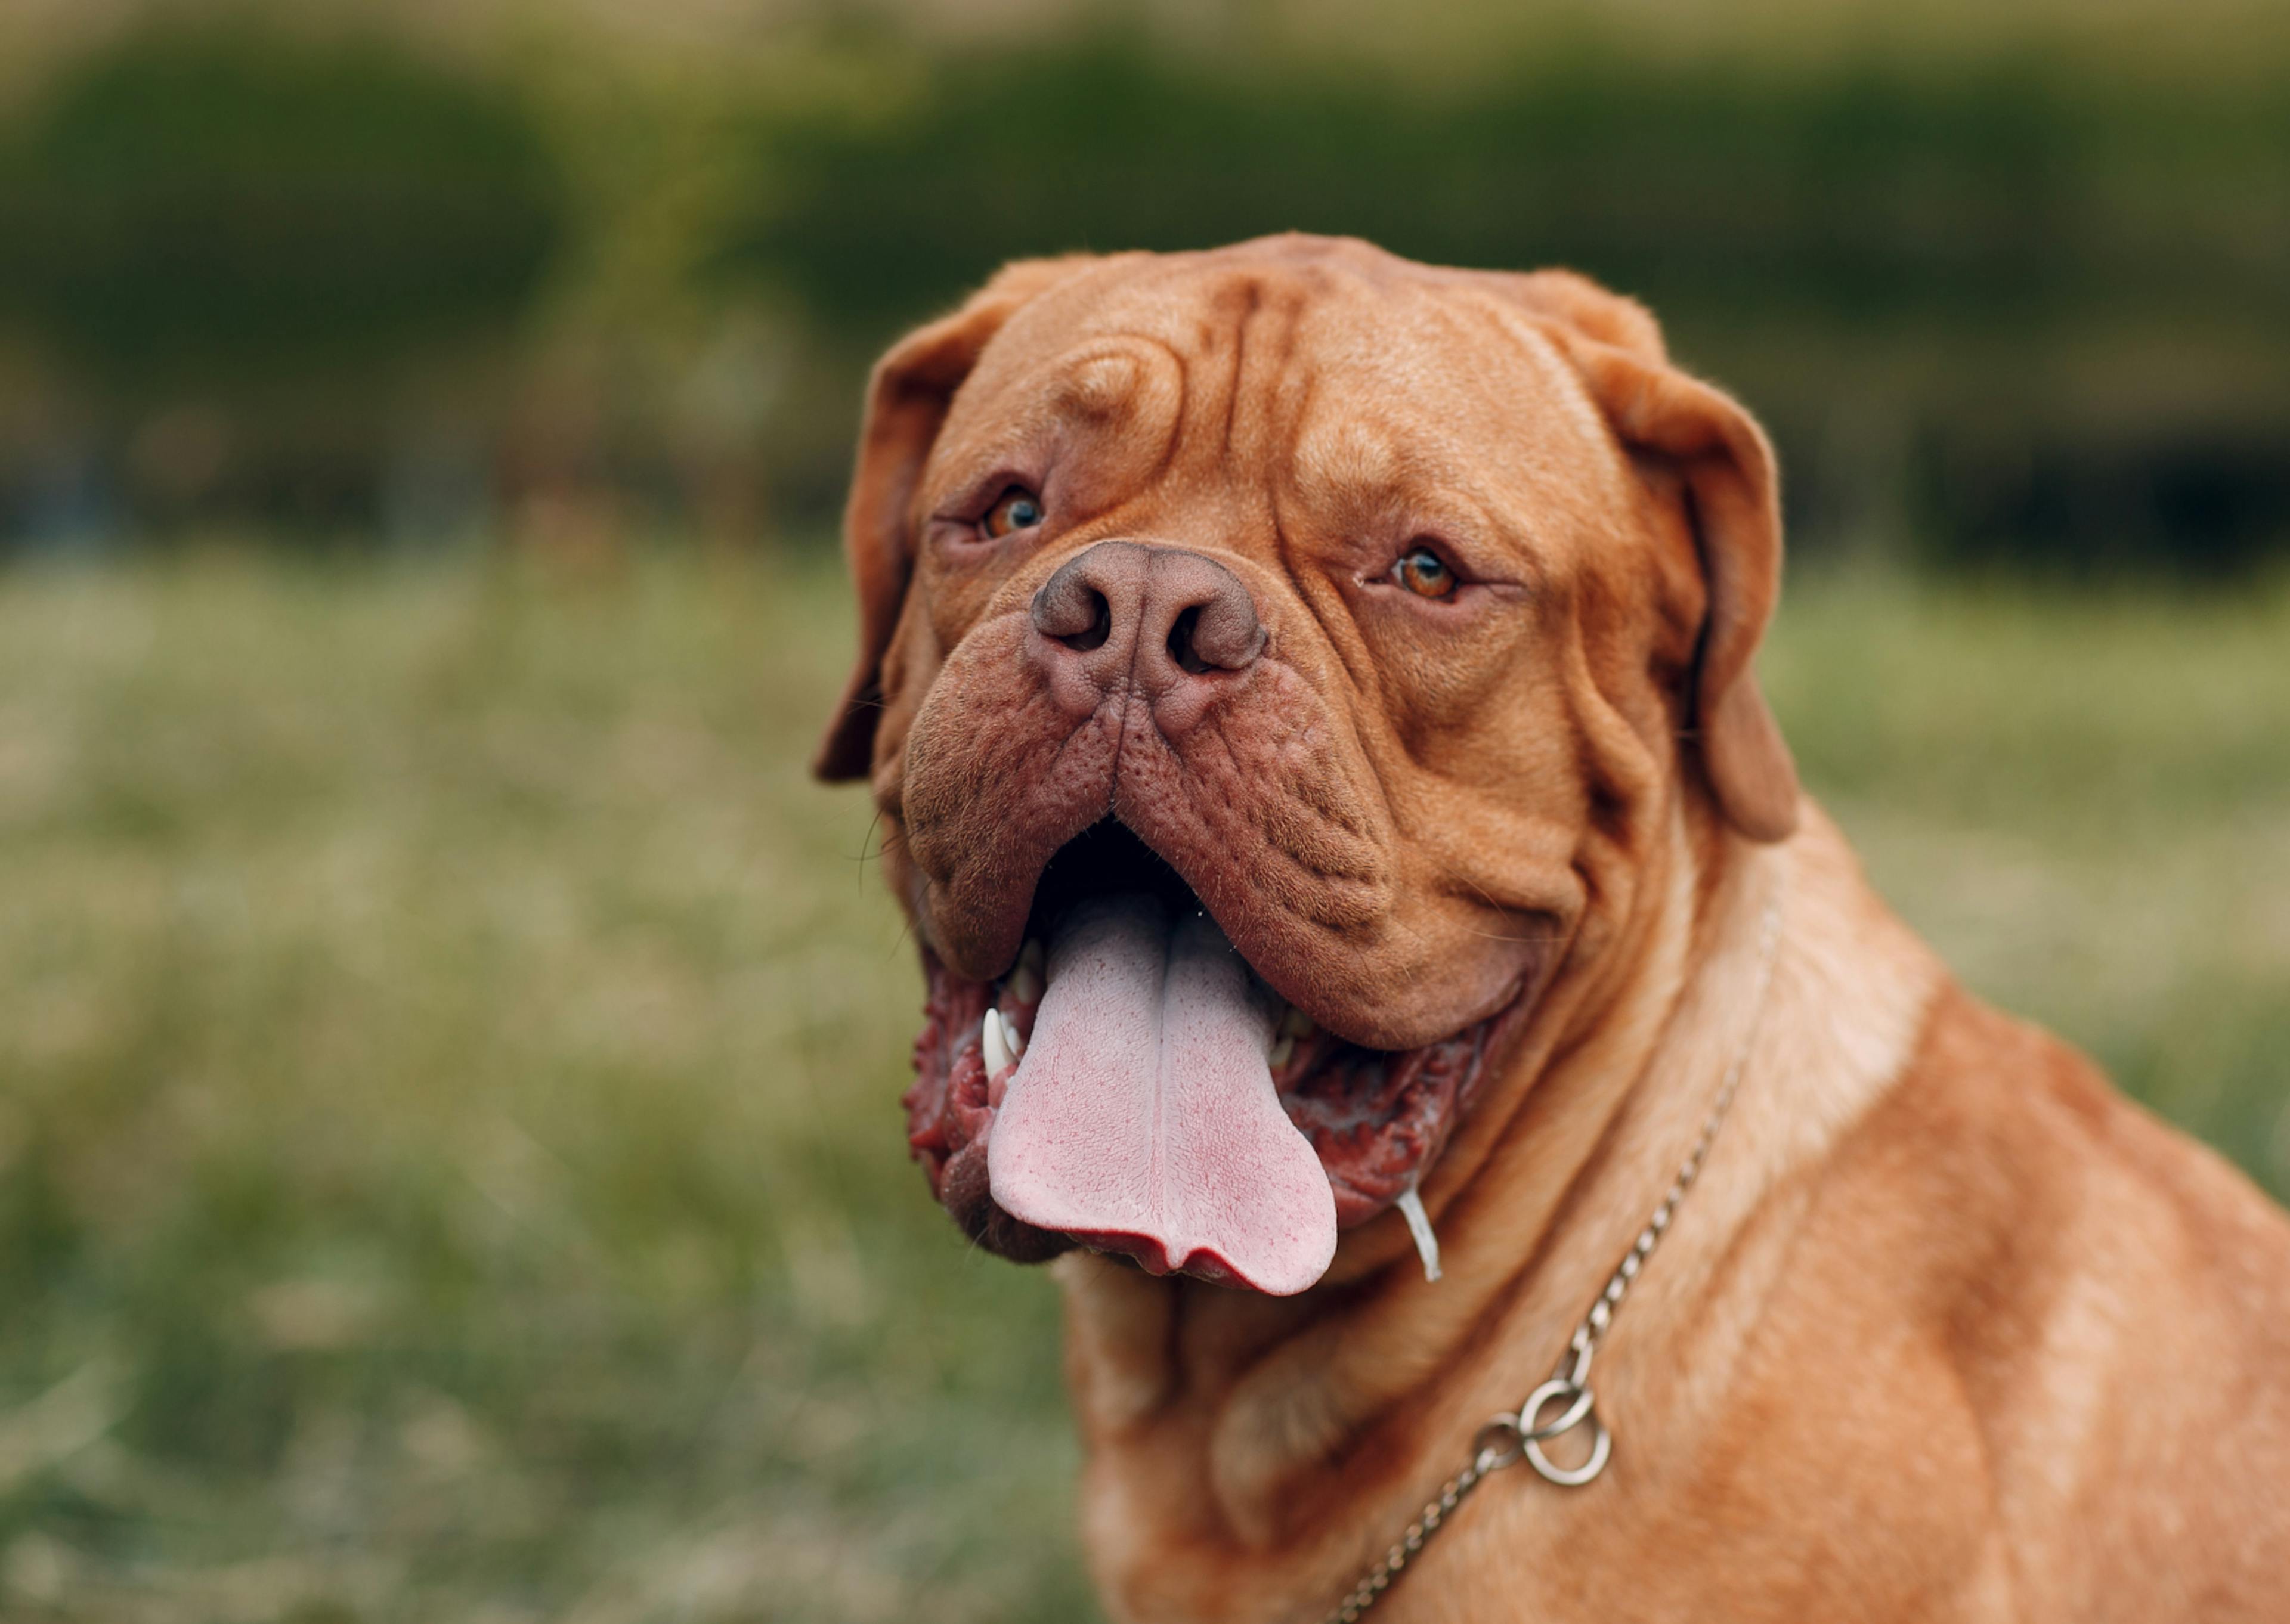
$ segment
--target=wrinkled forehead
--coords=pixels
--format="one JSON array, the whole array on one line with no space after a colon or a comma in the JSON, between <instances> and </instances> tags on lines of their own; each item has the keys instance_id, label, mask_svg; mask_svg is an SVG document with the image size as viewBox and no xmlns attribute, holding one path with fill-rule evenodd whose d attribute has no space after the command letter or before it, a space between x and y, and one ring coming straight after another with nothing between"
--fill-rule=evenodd
<instances>
[{"instance_id":1,"label":"wrinkled forehead","mask_svg":"<svg viewBox=\"0 0 2290 1624\"><path fill-rule=\"evenodd\" d=\"M1485 503L1522 498L1611 511L1627 484L1623 457L1575 372L1522 305L1505 296L1497 278L1433 270L1381 254L1294 258L1225 253L1122 257L1086 271L1026 306L989 347L957 401L940 448L951 457L990 456L997 442L1093 439L1141 468L1180 468L1191 458L1212 462L1217 477L1284 480L1319 489L1347 504L1373 504L1434 485Z\"/></svg>"}]
</instances>

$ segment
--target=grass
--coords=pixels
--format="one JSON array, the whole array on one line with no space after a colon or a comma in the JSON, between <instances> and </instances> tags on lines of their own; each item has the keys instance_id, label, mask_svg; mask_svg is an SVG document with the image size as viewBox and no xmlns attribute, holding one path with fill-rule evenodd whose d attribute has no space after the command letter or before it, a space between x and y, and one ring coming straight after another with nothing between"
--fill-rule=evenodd
<instances>
[{"instance_id":1,"label":"grass","mask_svg":"<svg viewBox=\"0 0 2290 1624\"><path fill-rule=\"evenodd\" d=\"M1045 1277L966 1251L903 1158L896 1103L918 994L909 948L867 863L864 796L813 788L800 765L847 655L848 604L823 561L740 566L669 557L583 586L476 562L322 567L218 555L98 572L0 575L0 1609L11 1620L1062 1620L1093 1616L1074 1547L1053 1294ZM2070 1033L2158 1108L2221 1145L2279 1193L2290 1171L2290 591L2071 599L1840 578L1794 594L1766 668L1805 767L1896 901L1982 991Z\"/></svg>"}]
</instances>

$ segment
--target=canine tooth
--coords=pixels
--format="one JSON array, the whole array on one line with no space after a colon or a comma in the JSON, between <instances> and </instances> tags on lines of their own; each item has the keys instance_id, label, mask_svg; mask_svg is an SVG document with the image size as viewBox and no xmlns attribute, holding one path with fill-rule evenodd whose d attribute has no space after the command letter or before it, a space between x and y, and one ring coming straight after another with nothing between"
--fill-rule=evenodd
<instances>
[{"instance_id":1,"label":"canine tooth","mask_svg":"<svg viewBox=\"0 0 2290 1624\"><path fill-rule=\"evenodd\" d=\"M1397 1204L1407 1225L1419 1254L1427 1281L1437 1282L1441 1278L1438 1243L1415 1186L1412 1184L1398 1196Z\"/></svg>"},{"instance_id":2,"label":"canine tooth","mask_svg":"<svg viewBox=\"0 0 2290 1624\"><path fill-rule=\"evenodd\" d=\"M1027 1038L1019 1029L1011 1017L1004 1016L1001 1022L1004 1039L1013 1061L1021 1060L1027 1047Z\"/></svg>"},{"instance_id":3,"label":"canine tooth","mask_svg":"<svg viewBox=\"0 0 2290 1624\"><path fill-rule=\"evenodd\" d=\"M1268 1068L1276 1073L1289 1063L1294 1052L1295 1039L1283 1032L1275 1040L1268 1054Z\"/></svg>"},{"instance_id":4,"label":"canine tooth","mask_svg":"<svg viewBox=\"0 0 2290 1624\"><path fill-rule=\"evenodd\" d=\"M1029 938L1023 945L1016 964L1005 984L1007 991L1018 1003L1029 1004L1038 1001L1045 986L1043 976L1045 955L1040 940Z\"/></svg>"},{"instance_id":5,"label":"canine tooth","mask_svg":"<svg viewBox=\"0 0 2290 1624\"><path fill-rule=\"evenodd\" d=\"M1013 1062L999 1010L989 1007L985 1012L981 1024L981 1052L987 1076L990 1079Z\"/></svg>"},{"instance_id":6,"label":"canine tooth","mask_svg":"<svg viewBox=\"0 0 2290 1624\"><path fill-rule=\"evenodd\" d=\"M1309 1037L1317 1029L1316 1024L1310 1017L1291 1004L1286 1009L1280 1022L1279 1030L1285 1036L1300 1041Z\"/></svg>"}]
</instances>

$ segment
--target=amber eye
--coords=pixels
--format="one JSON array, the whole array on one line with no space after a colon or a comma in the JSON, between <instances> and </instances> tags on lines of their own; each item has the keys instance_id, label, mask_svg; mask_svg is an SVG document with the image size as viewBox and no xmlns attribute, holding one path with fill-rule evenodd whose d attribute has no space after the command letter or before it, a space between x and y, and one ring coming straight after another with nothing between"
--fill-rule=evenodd
<instances>
[{"instance_id":1,"label":"amber eye","mask_svg":"<svg viewBox=\"0 0 2290 1624\"><path fill-rule=\"evenodd\" d=\"M1438 555L1428 548L1419 547L1402 556L1393 566L1390 574L1395 581L1417 596L1430 598L1442 598L1451 595L1458 585L1454 573Z\"/></svg>"},{"instance_id":2,"label":"amber eye","mask_svg":"<svg viewBox=\"0 0 2290 1624\"><path fill-rule=\"evenodd\" d=\"M1038 497L1029 490L1013 486L1002 494L981 522L981 528L988 539L998 539L1034 526L1041 522L1043 512Z\"/></svg>"}]
</instances>

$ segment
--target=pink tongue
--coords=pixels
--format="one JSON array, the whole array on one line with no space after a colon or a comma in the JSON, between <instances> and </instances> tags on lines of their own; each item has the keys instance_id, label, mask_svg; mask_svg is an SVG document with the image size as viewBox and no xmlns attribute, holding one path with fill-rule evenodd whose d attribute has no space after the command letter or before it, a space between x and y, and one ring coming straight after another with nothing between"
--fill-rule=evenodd
<instances>
[{"instance_id":1,"label":"pink tongue","mask_svg":"<svg viewBox=\"0 0 2290 1624\"><path fill-rule=\"evenodd\" d=\"M1182 1270L1284 1296L1307 1289L1327 1269L1337 1241L1333 1193L1316 1152L1283 1111L1265 1061L1275 1012L1240 956L1205 913L1172 920L1158 900L1140 896L1092 900L1076 910L1048 943L1046 984L1028 1047L996 1115L987 1151L992 1197L1016 1219L1132 1256L1154 1275Z\"/></svg>"}]
</instances>

